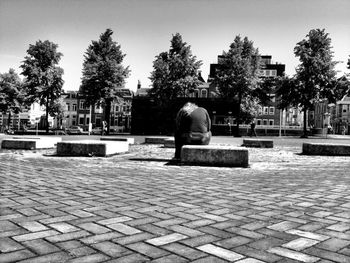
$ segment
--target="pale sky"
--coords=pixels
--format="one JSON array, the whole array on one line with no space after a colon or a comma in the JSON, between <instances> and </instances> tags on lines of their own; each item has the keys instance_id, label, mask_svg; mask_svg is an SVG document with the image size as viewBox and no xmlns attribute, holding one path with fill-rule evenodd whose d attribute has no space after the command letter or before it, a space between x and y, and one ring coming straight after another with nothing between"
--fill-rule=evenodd
<instances>
[{"instance_id":1,"label":"pale sky","mask_svg":"<svg viewBox=\"0 0 350 263\"><path fill-rule=\"evenodd\" d=\"M247 36L262 55L272 55L273 61L286 64L286 74L293 75L299 62L293 52L296 43L304 39L311 29L324 28L331 36L335 60L342 61L337 67L341 74L350 72L345 66L350 54L350 0L344 0L0 0L0 73L6 72L13 67L19 75L21 71L20 66L30 45L39 40L49 40L59 45L58 49L63 55L60 65L64 70L64 90L78 90L81 83L83 56L92 40L98 40L101 33L110 28L114 31L113 38L121 47L122 51L126 56L123 62L123 66L130 66L131 74L127 80L126 87L135 91L139 79L143 87L148 87L151 83L149 79L156 55L169 50L171 37L178 32L191 47L193 54L204 63L201 68L203 78L207 80L210 64L217 62L217 57L224 50L228 50L236 35Z\"/></svg>"}]
</instances>

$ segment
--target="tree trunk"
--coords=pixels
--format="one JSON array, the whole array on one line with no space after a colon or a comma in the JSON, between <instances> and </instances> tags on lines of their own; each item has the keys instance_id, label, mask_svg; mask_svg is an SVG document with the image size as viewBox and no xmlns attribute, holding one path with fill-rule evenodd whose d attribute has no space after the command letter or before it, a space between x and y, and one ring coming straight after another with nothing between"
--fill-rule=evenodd
<instances>
[{"instance_id":1,"label":"tree trunk","mask_svg":"<svg viewBox=\"0 0 350 263\"><path fill-rule=\"evenodd\" d=\"M107 123L107 136L110 132L110 119L111 107L112 101L111 99L107 99L106 101L105 116L105 120Z\"/></svg>"},{"instance_id":2,"label":"tree trunk","mask_svg":"<svg viewBox=\"0 0 350 263\"><path fill-rule=\"evenodd\" d=\"M303 128L303 136L302 134L301 138L308 138L307 129L307 109L304 109L304 113Z\"/></svg>"},{"instance_id":3,"label":"tree trunk","mask_svg":"<svg viewBox=\"0 0 350 263\"><path fill-rule=\"evenodd\" d=\"M240 134L239 126L240 122L240 120L241 108L240 108L242 100L242 96L240 92L239 94L238 105L238 111L236 117L237 115L236 119L237 123L236 126L236 130L234 136L235 137L241 137Z\"/></svg>"},{"instance_id":4,"label":"tree trunk","mask_svg":"<svg viewBox=\"0 0 350 263\"><path fill-rule=\"evenodd\" d=\"M7 129L10 130L11 116L11 110L9 110L8 117Z\"/></svg>"},{"instance_id":5,"label":"tree trunk","mask_svg":"<svg viewBox=\"0 0 350 263\"><path fill-rule=\"evenodd\" d=\"M45 109L46 113L45 118L46 122L45 120L46 124L46 134L50 133L49 132L49 128L48 117L49 111L48 106L49 104L48 99L47 97L46 104L46 111Z\"/></svg>"}]
</instances>

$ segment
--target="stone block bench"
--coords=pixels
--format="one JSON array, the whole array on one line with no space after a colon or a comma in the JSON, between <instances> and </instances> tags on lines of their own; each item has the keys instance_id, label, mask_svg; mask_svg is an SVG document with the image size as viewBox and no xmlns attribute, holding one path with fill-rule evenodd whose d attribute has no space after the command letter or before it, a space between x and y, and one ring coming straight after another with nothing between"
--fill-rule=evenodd
<instances>
[{"instance_id":1,"label":"stone block bench","mask_svg":"<svg viewBox=\"0 0 350 263\"><path fill-rule=\"evenodd\" d=\"M173 138L168 138L164 140L164 147L167 148L175 148L175 139Z\"/></svg>"},{"instance_id":2,"label":"stone block bench","mask_svg":"<svg viewBox=\"0 0 350 263\"><path fill-rule=\"evenodd\" d=\"M120 137L101 137L100 140L103 141L117 141L128 142L130 144L134 144L134 138Z\"/></svg>"},{"instance_id":3,"label":"stone block bench","mask_svg":"<svg viewBox=\"0 0 350 263\"><path fill-rule=\"evenodd\" d=\"M262 139L243 139L243 144L242 146L248 147L265 148L273 148L273 142L272 140Z\"/></svg>"},{"instance_id":4,"label":"stone block bench","mask_svg":"<svg viewBox=\"0 0 350 263\"><path fill-rule=\"evenodd\" d=\"M19 137L7 138L9 139L3 139L1 144L1 148L6 149L21 149L25 150L46 149L53 148L55 147L57 143L62 141L62 137L21 137L17 136Z\"/></svg>"},{"instance_id":5,"label":"stone block bench","mask_svg":"<svg viewBox=\"0 0 350 263\"><path fill-rule=\"evenodd\" d=\"M248 167L248 149L241 147L226 146L208 145L183 145L181 152L181 163L193 165L217 166L234 167Z\"/></svg>"},{"instance_id":6,"label":"stone block bench","mask_svg":"<svg viewBox=\"0 0 350 263\"><path fill-rule=\"evenodd\" d=\"M302 148L302 154L309 155L316 155L335 156L350 156L350 144L340 144L320 143L303 143Z\"/></svg>"},{"instance_id":7,"label":"stone block bench","mask_svg":"<svg viewBox=\"0 0 350 263\"><path fill-rule=\"evenodd\" d=\"M125 141L112 141L90 140L83 140L79 141L66 141L57 143L57 156L98 156L105 157L117 154L122 153L128 152L129 148L129 143Z\"/></svg>"},{"instance_id":8,"label":"stone block bench","mask_svg":"<svg viewBox=\"0 0 350 263\"><path fill-rule=\"evenodd\" d=\"M146 137L145 140L145 144L164 144L165 140L171 138L169 137Z\"/></svg>"}]
</instances>

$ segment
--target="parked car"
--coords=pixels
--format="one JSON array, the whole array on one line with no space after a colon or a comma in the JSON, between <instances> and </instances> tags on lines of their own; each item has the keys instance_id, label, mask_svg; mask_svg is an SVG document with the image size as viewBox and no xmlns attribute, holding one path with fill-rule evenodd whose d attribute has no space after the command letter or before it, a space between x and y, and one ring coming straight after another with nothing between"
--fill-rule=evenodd
<instances>
[{"instance_id":1,"label":"parked car","mask_svg":"<svg viewBox=\"0 0 350 263\"><path fill-rule=\"evenodd\" d=\"M83 129L81 127L77 126L71 126L73 127L66 128L66 133L69 134L83 134Z\"/></svg>"}]
</instances>

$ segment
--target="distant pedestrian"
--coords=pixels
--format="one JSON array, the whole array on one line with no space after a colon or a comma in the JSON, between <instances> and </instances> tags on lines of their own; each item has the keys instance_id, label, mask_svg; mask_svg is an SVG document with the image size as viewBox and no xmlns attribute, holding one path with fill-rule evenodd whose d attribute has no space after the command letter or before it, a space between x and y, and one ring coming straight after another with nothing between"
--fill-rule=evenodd
<instances>
[{"instance_id":1,"label":"distant pedestrian","mask_svg":"<svg viewBox=\"0 0 350 263\"><path fill-rule=\"evenodd\" d=\"M107 122L106 121L102 121L102 130L101 134L102 136L105 135L105 134L107 130Z\"/></svg>"},{"instance_id":2,"label":"distant pedestrian","mask_svg":"<svg viewBox=\"0 0 350 263\"><path fill-rule=\"evenodd\" d=\"M255 129L256 125L254 120L253 120L250 125L250 137L255 136L253 137L257 137L256 130Z\"/></svg>"},{"instance_id":3,"label":"distant pedestrian","mask_svg":"<svg viewBox=\"0 0 350 263\"><path fill-rule=\"evenodd\" d=\"M343 126L342 129L342 135L346 135L346 132L347 130L345 126Z\"/></svg>"}]
</instances>

